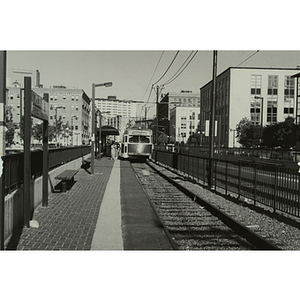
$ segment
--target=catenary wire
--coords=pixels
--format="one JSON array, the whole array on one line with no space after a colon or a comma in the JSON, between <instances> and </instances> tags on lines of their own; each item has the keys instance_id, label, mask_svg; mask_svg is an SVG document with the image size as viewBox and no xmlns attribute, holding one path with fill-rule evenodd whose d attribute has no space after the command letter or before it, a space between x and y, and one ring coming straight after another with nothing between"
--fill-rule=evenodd
<instances>
[{"instance_id":1,"label":"catenary wire","mask_svg":"<svg viewBox=\"0 0 300 300\"><path fill-rule=\"evenodd\" d=\"M154 85L158 83L165 75L168 71L174 62L180 51L177 51L173 59L168 67L162 76L154 83L152 84Z\"/></svg>"},{"instance_id":2,"label":"catenary wire","mask_svg":"<svg viewBox=\"0 0 300 300\"><path fill-rule=\"evenodd\" d=\"M178 78L187 67L189 65L196 55L198 51L197 50L186 64L182 70L178 73L176 77L173 76L173 78L171 78L163 85L167 85L174 81L177 77ZM186 60L183 65L184 65L187 60ZM179 68L178 72L180 70ZM190 55L189 56L190 58Z\"/></svg>"},{"instance_id":3,"label":"catenary wire","mask_svg":"<svg viewBox=\"0 0 300 300\"><path fill-rule=\"evenodd\" d=\"M167 83L172 80L180 71L184 66L188 60L191 56L194 51L191 51L191 52L183 63L180 67L175 73L175 75L174 73L172 77L171 75L171 78L167 80L165 84L169 84Z\"/></svg>"},{"instance_id":4,"label":"catenary wire","mask_svg":"<svg viewBox=\"0 0 300 300\"><path fill-rule=\"evenodd\" d=\"M164 52L163 50L156 66L151 78L148 84L144 94L142 98L143 99L149 87L154 76L160 62L164 53ZM151 94L152 88L151 86L150 94ZM150 96L149 94L148 98L147 102L148 101Z\"/></svg>"},{"instance_id":5,"label":"catenary wire","mask_svg":"<svg viewBox=\"0 0 300 300\"><path fill-rule=\"evenodd\" d=\"M239 64L235 67L237 67L244 63L245 62L259 52L259 50L256 51L256 52L251 55Z\"/></svg>"}]
</instances>

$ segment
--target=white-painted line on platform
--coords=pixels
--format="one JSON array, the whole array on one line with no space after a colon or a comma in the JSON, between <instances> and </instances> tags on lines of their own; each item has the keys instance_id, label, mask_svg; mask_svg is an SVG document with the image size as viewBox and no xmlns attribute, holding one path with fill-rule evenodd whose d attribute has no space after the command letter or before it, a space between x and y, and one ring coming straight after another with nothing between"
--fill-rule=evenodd
<instances>
[{"instance_id":1,"label":"white-painted line on platform","mask_svg":"<svg viewBox=\"0 0 300 300\"><path fill-rule=\"evenodd\" d=\"M95 231L92 242L91 250L123 250L123 244L121 222L121 214L120 191L120 161L116 160L113 167L104 195L101 206L99 216L97 222Z\"/></svg>"}]
</instances>

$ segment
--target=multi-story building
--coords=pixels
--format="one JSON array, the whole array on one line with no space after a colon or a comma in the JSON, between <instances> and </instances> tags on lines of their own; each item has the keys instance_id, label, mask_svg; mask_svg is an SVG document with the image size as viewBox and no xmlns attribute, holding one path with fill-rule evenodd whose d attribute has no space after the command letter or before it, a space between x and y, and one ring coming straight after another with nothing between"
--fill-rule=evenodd
<instances>
[{"instance_id":1,"label":"multi-story building","mask_svg":"<svg viewBox=\"0 0 300 300\"><path fill-rule=\"evenodd\" d=\"M108 98L96 98L95 101L96 110L99 110L101 113L101 122L102 126L109 125L119 130L120 136L115 138L119 139L122 135L126 128L135 120L139 118L139 112L141 111L141 107L144 105L143 101L131 100L121 100L114 96L108 96Z\"/></svg>"},{"instance_id":2,"label":"multi-story building","mask_svg":"<svg viewBox=\"0 0 300 300\"><path fill-rule=\"evenodd\" d=\"M116 98L118 97L114 96L108 96L108 98L97 98L95 99L95 103L96 109L98 109L104 114L105 114L107 118L119 116L125 117L136 118L138 113L139 107L144 104L143 103L142 101L132 100L121 100Z\"/></svg>"},{"instance_id":3,"label":"multi-story building","mask_svg":"<svg viewBox=\"0 0 300 300\"><path fill-rule=\"evenodd\" d=\"M197 131L197 127L199 122L200 115L199 111L199 107L191 107L183 106L185 107L176 106L171 109L170 114L170 139L176 142L186 142L191 135Z\"/></svg>"},{"instance_id":4,"label":"multi-story building","mask_svg":"<svg viewBox=\"0 0 300 300\"><path fill-rule=\"evenodd\" d=\"M242 118L247 118L259 126L263 126L277 122L283 121L289 116L295 117L296 108L295 97L295 79L291 77L297 72L297 69L289 68L269 68L247 67L230 67L216 77L216 109L215 118L218 130L220 145L229 147L240 146L237 142L235 136L236 127ZM208 145L209 141L208 133L208 126L210 117L212 93L212 80L200 89L201 102L200 109L200 131L206 133L202 140L204 145Z\"/></svg>"},{"instance_id":5,"label":"multi-story building","mask_svg":"<svg viewBox=\"0 0 300 300\"><path fill-rule=\"evenodd\" d=\"M82 89L69 89L62 86L54 86L50 88L32 88L32 91L41 96L46 93L49 95L49 125L55 125L56 120L61 119L64 128L64 132L59 132L57 136L58 142L65 145L75 145L88 144L90 137L89 123L90 103L90 99ZM13 116L13 121L18 124L24 111L24 92L20 84L17 88L17 83L15 82L13 87L8 87L8 96L7 105L12 108Z\"/></svg>"},{"instance_id":6,"label":"multi-story building","mask_svg":"<svg viewBox=\"0 0 300 300\"><path fill-rule=\"evenodd\" d=\"M181 128L181 120L176 117L173 121L175 120L180 122L170 125L171 115L171 111L173 111L173 115L181 116L180 115L182 112L184 116L188 110L182 109L174 110L174 108L182 107L191 108L195 108L191 111L199 112L200 102L200 98L199 94L192 93L192 91L187 90L183 90L179 93L171 92L163 95L162 99L158 105L158 121L159 131L164 131L168 135L172 136L174 132L174 125L176 129ZM184 130L179 134L183 138L184 136L184 141L188 140L190 130ZM177 133L175 137L178 137ZM198 116L198 113L195 115Z\"/></svg>"},{"instance_id":7,"label":"multi-story building","mask_svg":"<svg viewBox=\"0 0 300 300\"><path fill-rule=\"evenodd\" d=\"M24 110L24 77L31 77L32 91L42 97L45 93L49 95L49 125L55 125L56 121L61 118L64 130L56 135L58 143L65 145L75 145L88 144L90 139L90 127L89 123L90 119L90 99L82 89L74 88L67 88L64 86L53 86L49 88L44 88L40 81L40 72L31 70L10 69L8 71L7 82L8 96L7 105L12 108L13 118L13 122L19 124ZM18 141L18 137L16 135L16 141ZM39 121L34 119L34 122Z\"/></svg>"}]
</instances>

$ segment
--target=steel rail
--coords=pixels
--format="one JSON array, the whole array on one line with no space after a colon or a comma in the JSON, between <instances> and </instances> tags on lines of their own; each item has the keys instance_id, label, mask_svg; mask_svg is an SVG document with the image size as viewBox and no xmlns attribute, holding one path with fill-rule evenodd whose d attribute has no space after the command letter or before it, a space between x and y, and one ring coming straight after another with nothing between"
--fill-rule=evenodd
<instances>
[{"instance_id":1,"label":"steel rail","mask_svg":"<svg viewBox=\"0 0 300 300\"><path fill-rule=\"evenodd\" d=\"M160 217L154 205L150 199L142 184L142 183L136 173L132 166L132 164L130 164L131 167L134 172L139 183L151 207L152 208L155 215L162 227L174 251L175 250L179 250L179 248L177 244L174 241L165 224L161 218Z\"/></svg>"},{"instance_id":2,"label":"steel rail","mask_svg":"<svg viewBox=\"0 0 300 300\"><path fill-rule=\"evenodd\" d=\"M147 161L146 163L161 176L180 190L186 195L202 206L204 206L211 213L217 217L222 221L229 227L241 236L245 238L258 250L282 250L271 242L267 240L250 230L239 222L235 220L217 208L213 205L202 199L198 196L177 182L173 180L164 174Z\"/></svg>"}]
</instances>

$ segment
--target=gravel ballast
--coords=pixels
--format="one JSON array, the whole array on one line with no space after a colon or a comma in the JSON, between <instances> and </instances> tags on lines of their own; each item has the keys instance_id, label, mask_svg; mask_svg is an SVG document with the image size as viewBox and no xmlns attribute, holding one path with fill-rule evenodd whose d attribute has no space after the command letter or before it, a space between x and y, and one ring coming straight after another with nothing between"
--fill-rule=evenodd
<instances>
[{"instance_id":1,"label":"gravel ballast","mask_svg":"<svg viewBox=\"0 0 300 300\"><path fill-rule=\"evenodd\" d=\"M198 183L194 183L178 173L173 172L161 165L156 164L150 161L149 164L154 168L163 173L205 201L210 203L253 231L254 232L272 242L278 247L283 250L300 250L300 219L289 215L285 215L280 212L273 213L271 209L259 204L253 205L253 201L245 199L237 199L237 195L225 195L222 190L213 191L209 190L204 186Z\"/></svg>"}]
</instances>

